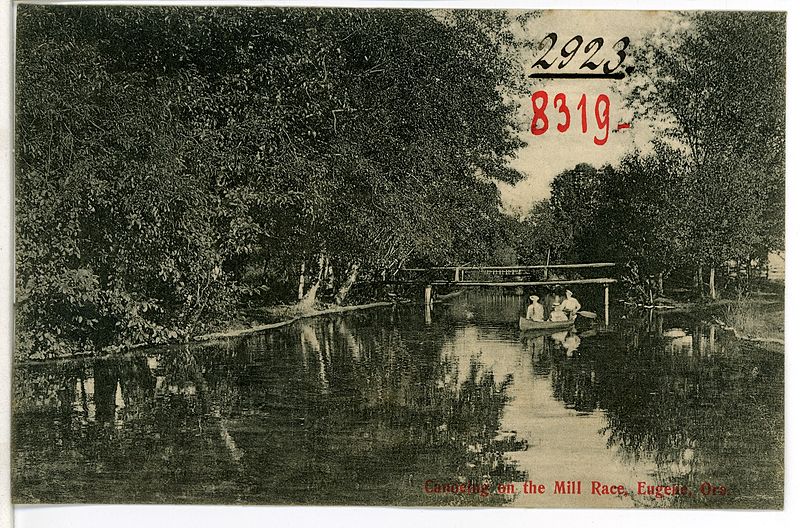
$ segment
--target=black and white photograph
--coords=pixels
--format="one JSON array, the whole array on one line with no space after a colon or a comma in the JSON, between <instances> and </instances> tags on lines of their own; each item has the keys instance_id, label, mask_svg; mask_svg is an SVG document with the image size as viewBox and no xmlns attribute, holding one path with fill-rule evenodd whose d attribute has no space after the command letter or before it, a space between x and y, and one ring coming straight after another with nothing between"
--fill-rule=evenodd
<instances>
[{"instance_id":1,"label":"black and white photograph","mask_svg":"<svg viewBox=\"0 0 800 528\"><path fill-rule=\"evenodd\" d=\"M13 299L10 466L12 504L123 504L784 510L785 373L787 13L779 11L612 11L413 7L19 4L14 6Z\"/></svg>"}]
</instances>

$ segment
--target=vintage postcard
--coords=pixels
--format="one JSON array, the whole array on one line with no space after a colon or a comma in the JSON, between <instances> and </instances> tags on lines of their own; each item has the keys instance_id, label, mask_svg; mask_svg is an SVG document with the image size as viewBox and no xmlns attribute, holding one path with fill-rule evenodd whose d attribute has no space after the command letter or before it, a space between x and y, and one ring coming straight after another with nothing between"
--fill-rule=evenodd
<instances>
[{"instance_id":1,"label":"vintage postcard","mask_svg":"<svg viewBox=\"0 0 800 528\"><path fill-rule=\"evenodd\" d=\"M204 504L782 510L784 505L784 304L786 125L786 13L774 11L612 11L241 6L59 5L18 3L15 8L15 282L11 444L12 501L16 504Z\"/></svg>"}]
</instances>

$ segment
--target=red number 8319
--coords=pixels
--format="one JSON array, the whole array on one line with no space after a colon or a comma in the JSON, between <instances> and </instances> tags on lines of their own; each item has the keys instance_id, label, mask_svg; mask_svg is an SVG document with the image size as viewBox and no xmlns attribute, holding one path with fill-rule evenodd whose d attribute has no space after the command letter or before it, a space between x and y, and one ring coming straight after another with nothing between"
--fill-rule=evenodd
<instances>
[{"instance_id":1,"label":"red number 8319","mask_svg":"<svg viewBox=\"0 0 800 528\"><path fill-rule=\"evenodd\" d=\"M531 98L534 115L531 124L531 133L536 136L544 134L549 128L549 120L546 112L548 107L548 93L544 91L538 91L532 94ZM598 130L605 133L602 137L594 137L593 140L596 145L604 145L609 137L610 123L609 118L610 104L608 96L604 94L599 94L596 99L594 107L594 115ZM553 99L553 107L563 116L561 122L556 125L557 130L562 134L569 129L571 121L570 111L564 93L558 93ZM582 133L587 133L588 127L586 107L587 97L584 93L576 107L581 112L581 123Z\"/></svg>"}]
</instances>

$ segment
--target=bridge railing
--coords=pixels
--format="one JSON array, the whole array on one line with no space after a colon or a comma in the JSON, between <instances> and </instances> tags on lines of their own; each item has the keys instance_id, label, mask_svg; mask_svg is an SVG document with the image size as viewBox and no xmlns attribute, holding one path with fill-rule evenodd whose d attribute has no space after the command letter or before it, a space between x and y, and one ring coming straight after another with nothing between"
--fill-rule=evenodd
<instances>
[{"instance_id":1,"label":"bridge railing","mask_svg":"<svg viewBox=\"0 0 800 528\"><path fill-rule=\"evenodd\" d=\"M412 282L446 282L450 283L471 282L528 282L533 281L554 282L570 280L608 278L610 268L614 267L616 263L599 263L563 264L516 266L455 266L424 268L403 268L398 274L398 280Z\"/></svg>"}]
</instances>

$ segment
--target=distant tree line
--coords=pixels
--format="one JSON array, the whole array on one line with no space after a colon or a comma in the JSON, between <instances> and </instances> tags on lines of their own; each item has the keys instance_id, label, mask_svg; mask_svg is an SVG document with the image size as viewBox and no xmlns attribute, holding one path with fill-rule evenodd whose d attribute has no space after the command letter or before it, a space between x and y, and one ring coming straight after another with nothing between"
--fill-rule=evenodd
<instances>
[{"instance_id":1,"label":"distant tree line","mask_svg":"<svg viewBox=\"0 0 800 528\"><path fill-rule=\"evenodd\" d=\"M742 262L764 261L771 250L784 248L785 188L785 16L780 13L704 12L680 15L680 24L650 37L637 56L641 73L630 80L629 103L636 111L634 119L655 119L662 125L650 150L631 153L617 165L597 168L583 163L558 175L551 184L551 199L536 203L522 223L530 234L520 251L527 259L551 250L556 261L615 261L622 266L621 276L642 296L657 293L664 277L677 274L693 276L697 295L718 297L717 269L730 259Z\"/></svg>"}]
</instances>

